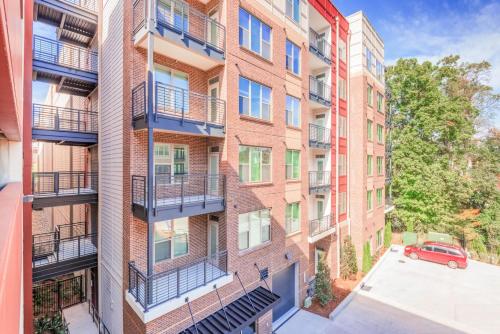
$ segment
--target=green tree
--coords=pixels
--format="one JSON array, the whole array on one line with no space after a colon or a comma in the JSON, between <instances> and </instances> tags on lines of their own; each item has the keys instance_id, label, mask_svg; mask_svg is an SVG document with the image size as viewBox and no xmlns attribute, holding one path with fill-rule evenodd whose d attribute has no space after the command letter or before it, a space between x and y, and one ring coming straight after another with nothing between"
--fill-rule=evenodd
<instances>
[{"instance_id":1,"label":"green tree","mask_svg":"<svg viewBox=\"0 0 500 334\"><path fill-rule=\"evenodd\" d=\"M332 290L332 281L330 275L330 269L325 260L323 255L319 260L315 282L315 297L319 302L321 306L327 305L330 301L334 300L334 296Z\"/></svg>"},{"instance_id":2,"label":"green tree","mask_svg":"<svg viewBox=\"0 0 500 334\"><path fill-rule=\"evenodd\" d=\"M350 236L347 236L344 240L343 245L341 249L341 264L340 271L342 279L347 279L352 276L357 274L358 270L357 265L357 260L355 248L353 244Z\"/></svg>"},{"instance_id":3,"label":"green tree","mask_svg":"<svg viewBox=\"0 0 500 334\"><path fill-rule=\"evenodd\" d=\"M364 273L368 273L368 272L372 267L372 260L370 244L371 243L367 242L364 244L363 251L362 266L362 270Z\"/></svg>"},{"instance_id":4,"label":"green tree","mask_svg":"<svg viewBox=\"0 0 500 334\"><path fill-rule=\"evenodd\" d=\"M392 242L392 226L391 222L387 222L385 225L384 234L384 245L387 249L388 248L391 246Z\"/></svg>"}]
</instances>

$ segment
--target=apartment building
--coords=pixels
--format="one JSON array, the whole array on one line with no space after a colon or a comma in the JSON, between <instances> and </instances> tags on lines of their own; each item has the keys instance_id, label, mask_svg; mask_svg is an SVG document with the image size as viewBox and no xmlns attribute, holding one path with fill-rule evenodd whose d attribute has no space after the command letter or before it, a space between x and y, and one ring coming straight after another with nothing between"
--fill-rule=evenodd
<instances>
[{"instance_id":1,"label":"apartment building","mask_svg":"<svg viewBox=\"0 0 500 334\"><path fill-rule=\"evenodd\" d=\"M349 186L351 195L349 199L351 220L350 231L358 259L358 266L362 264L363 246L368 242L373 255L383 244L383 233L386 209L385 204L385 96L384 69L384 43L364 14L361 11L347 17L351 31L350 44L350 60L349 133Z\"/></svg>"}]
</instances>

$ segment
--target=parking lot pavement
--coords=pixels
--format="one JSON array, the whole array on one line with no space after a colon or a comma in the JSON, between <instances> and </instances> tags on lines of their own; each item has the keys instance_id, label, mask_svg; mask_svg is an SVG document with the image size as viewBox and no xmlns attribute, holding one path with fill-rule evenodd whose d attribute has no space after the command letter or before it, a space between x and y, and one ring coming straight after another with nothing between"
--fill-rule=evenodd
<instances>
[{"instance_id":1,"label":"parking lot pavement","mask_svg":"<svg viewBox=\"0 0 500 334\"><path fill-rule=\"evenodd\" d=\"M296 317L300 312L278 330L277 334L310 333L430 333L500 333L500 267L490 265L470 260L467 270L453 270L445 266L404 257L401 246L395 246L396 252L388 252L367 277L365 281L366 290L357 289L334 314L333 320L325 324L322 317L317 326L313 326L314 317L308 318L307 330L296 332L303 322L300 318L296 321Z\"/></svg>"}]
</instances>

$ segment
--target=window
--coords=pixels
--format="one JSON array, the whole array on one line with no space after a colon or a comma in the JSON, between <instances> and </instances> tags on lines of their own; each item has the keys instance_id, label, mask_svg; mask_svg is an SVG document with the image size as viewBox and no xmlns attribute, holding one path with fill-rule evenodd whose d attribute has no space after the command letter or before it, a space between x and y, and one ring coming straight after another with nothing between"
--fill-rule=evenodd
<instances>
[{"instance_id":1,"label":"window","mask_svg":"<svg viewBox=\"0 0 500 334\"><path fill-rule=\"evenodd\" d=\"M345 192L340 192L339 195L339 214L343 214L346 213L347 209L347 193Z\"/></svg>"},{"instance_id":2,"label":"window","mask_svg":"<svg viewBox=\"0 0 500 334\"><path fill-rule=\"evenodd\" d=\"M373 55L371 51L370 51L367 46L365 49L366 51L366 64L368 71L372 72L372 59Z\"/></svg>"},{"instance_id":3,"label":"window","mask_svg":"<svg viewBox=\"0 0 500 334\"><path fill-rule=\"evenodd\" d=\"M271 28L245 10L241 8L239 10L239 44L244 47L254 52L267 59L271 59L271 34L272 36Z\"/></svg>"},{"instance_id":4,"label":"window","mask_svg":"<svg viewBox=\"0 0 500 334\"><path fill-rule=\"evenodd\" d=\"M367 174L368 176L372 176L373 174L372 166L373 166L372 155L367 155Z\"/></svg>"},{"instance_id":5,"label":"window","mask_svg":"<svg viewBox=\"0 0 500 334\"><path fill-rule=\"evenodd\" d=\"M377 159L377 175L383 175L383 158L382 156L378 156Z\"/></svg>"},{"instance_id":6,"label":"window","mask_svg":"<svg viewBox=\"0 0 500 334\"><path fill-rule=\"evenodd\" d=\"M339 176L345 176L347 172L347 162L346 155L344 154L339 154L339 159L338 170Z\"/></svg>"},{"instance_id":7,"label":"window","mask_svg":"<svg viewBox=\"0 0 500 334\"><path fill-rule=\"evenodd\" d=\"M188 217L154 223L154 256L155 262L158 262L178 257L188 253L188 236L189 232L188 225Z\"/></svg>"},{"instance_id":8,"label":"window","mask_svg":"<svg viewBox=\"0 0 500 334\"><path fill-rule=\"evenodd\" d=\"M347 55L346 50L346 43L344 40L340 39L339 40L338 48L339 56L340 60L342 60L345 64Z\"/></svg>"},{"instance_id":9,"label":"window","mask_svg":"<svg viewBox=\"0 0 500 334\"><path fill-rule=\"evenodd\" d=\"M367 193L367 210L370 211L373 209L372 192L372 190L368 190Z\"/></svg>"},{"instance_id":10,"label":"window","mask_svg":"<svg viewBox=\"0 0 500 334\"><path fill-rule=\"evenodd\" d=\"M376 76L378 80L383 81L384 75L384 69L383 64L376 60Z\"/></svg>"},{"instance_id":11,"label":"window","mask_svg":"<svg viewBox=\"0 0 500 334\"><path fill-rule=\"evenodd\" d=\"M382 231L382 229L379 229L376 233L376 244L377 248L381 247L383 242Z\"/></svg>"},{"instance_id":12,"label":"window","mask_svg":"<svg viewBox=\"0 0 500 334\"><path fill-rule=\"evenodd\" d=\"M377 93L377 111L381 113L383 113L383 95L379 93Z\"/></svg>"},{"instance_id":13,"label":"window","mask_svg":"<svg viewBox=\"0 0 500 334\"><path fill-rule=\"evenodd\" d=\"M255 211L239 215L238 220L238 225L239 237L238 235L239 249L242 250L252 248L270 240L270 209L264 209L263 210Z\"/></svg>"},{"instance_id":14,"label":"window","mask_svg":"<svg viewBox=\"0 0 500 334\"><path fill-rule=\"evenodd\" d=\"M269 148L243 146L239 146L239 174L240 182L246 183L250 183L271 182L271 149Z\"/></svg>"},{"instance_id":15,"label":"window","mask_svg":"<svg viewBox=\"0 0 500 334\"><path fill-rule=\"evenodd\" d=\"M443 248L434 246L433 248L434 252L441 253L447 254L445 253L447 253L447 250Z\"/></svg>"},{"instance_id":16,"label":"window","mask_svg":"<svg viewBox=\"0 0 500 334\"><path fill-rule=\"evenodd\" d=\"M243 77L239 77L239 112L241 115L245 115L264 120L270 121L271 117L271 88L252 81Z\"/></svg>"},{"instance_id":17,"label":"window","mask_svg":"<svg viewBox=\"0 0 500 334\"><path fill-rule=\"evenodd\" d=\"M286 233L287 235L300 231L300 202L295 202L297 203L292 203L288 204L287 203L285 215L286 214L285 220L286 224Z\"/></svg>"},{"instance_id":18,"label":"window","mask_svg":"<svg viewBox=\"0 0 500 334\"><path fill-rule=\"evenodd\" d=\"M286 150L286 179L289 180L299 180L300 178L300 151L296 150Z\"/></svg>"},{"instance_id":19,"label":"window","mask_svg":"<svg viewBox=\"0 0 500 334\"><path fill-rule=\"evenodd\" d=\"M346 100L347 96L346 89L346 80L342 78L339 78L339 82L338 89L339 98Z\"/></svg>"},{"instance_id":20,"label":"window","mask_svg":"<svg viewBox=\"0 0 500 334\"><path fill-rule=\"evenodd\" d=\"M368 141L373 141L373 132L372 134L373 127L373 123L372 121L368 119L367 122L367 137Z\"/></svg>"},{"instance_id":21,"label":"window","mask_svg":"<svg viewBox=\"0 0 500 334\"><path fill-rule=\"evenodd\" d=\"M292 19L296 22L298 23L300 20L300 0L286 0L286 16Z\"/></svg>"},{"instance_id":22,"label":"window","mask_svg":"<svg viewBox=\"0 0 500 334\"><path fill-rule=\"evenodd\" d=\"M347 121L346 117L339 115L339 137L347 138Z\"/></svg>"},{"instance_id":23,"label":"window","mask_svg":"<svg viewBox=\"0 0 500 334\"><path fill-rule=\"evenodd\" d=\"M295 74L299 75L300 71L300 47L288 40L286 42L286 69L294 73Z\"/></svg>"},{"instance_id":24,"label":"window","mask_svg":"<svg viewBox=\"0 0 500 334\"><path fill-rule=\"evenodd\" d=\"M377 124L377 139L378 143L382 144L383 142L383 126L381 124Z\"/></svg>"},{"instance_id":25,"label":"window","mask_svg":"<svg viewBox=\"0 0 500 334\"><path fill-rule=\"evenodd\" d=\"M383 190L382 188L378 188L376 191L376 194L377 206L382 206L383 200Z\"/></svg>"},{"instance_id":26,"label":"window","mask_svg":"<svg viewBox=\"0 0 500 334\"><path fill-rule=\"evenodd\" d=\"M298 98L288 95L286 97L286 124L287 126L300 127L300 101Z\"/></svg>"},{"instance_id":27,"label":"window","mask_svg":"<svg viewBox=\"0 0 500 334\"><path fill-rule=\"evenodd\" d=\"M154 143L154 166L156 181L161 184L171 183L172 176L187 174L188 172L188 161L189 159L188 146L184 145L176 145L165 143Z\"/></svg>"},{"instance_id":28,"label":"window","mask_svg":"<svg viewBox=\"0 0 500 334\"><path fill-rule=\"evenodd\" d=\"M373 87L371 85L367 85L367 102L369 107L373 106Z\"/></svg>"}]
</instances>

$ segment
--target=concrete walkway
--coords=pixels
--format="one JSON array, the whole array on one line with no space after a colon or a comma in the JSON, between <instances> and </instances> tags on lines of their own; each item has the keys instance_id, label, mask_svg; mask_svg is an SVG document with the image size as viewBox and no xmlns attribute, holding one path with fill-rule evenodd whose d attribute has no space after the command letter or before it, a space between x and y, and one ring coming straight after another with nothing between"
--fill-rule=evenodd
<instances>
[{"instance_id":1,"label":"concrete walkway","mask_svg":"<svg viewBox=\"0 0 500 334\"><path fill-rule=\"evenodd\" d=\"M99 334L98 329L96 325L92 320L92 318L88 311L88 303L82 303L63 310L63 314L68 324L70 334Z\"/></svg>"}]
</instances>

